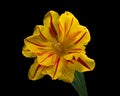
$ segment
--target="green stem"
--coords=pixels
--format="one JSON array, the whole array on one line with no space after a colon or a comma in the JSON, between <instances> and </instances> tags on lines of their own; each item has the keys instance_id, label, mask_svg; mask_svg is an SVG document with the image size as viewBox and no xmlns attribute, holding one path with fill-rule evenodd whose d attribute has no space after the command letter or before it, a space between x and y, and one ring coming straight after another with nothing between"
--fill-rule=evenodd
<instances>
[{"instance_id":1,"label":"green stem","mask_svg":"<svg viewBox=\"0 0 120 96\"><path fill-rule=\"evenodd\" d=\"M75 73L75 77L73 83L72 81L72 85L78 93L79 95L80 96L89 96L87 94L87 90L85 81L84 74L82 73L80 73L76 71Z\"/></svg>"}]
</instances>

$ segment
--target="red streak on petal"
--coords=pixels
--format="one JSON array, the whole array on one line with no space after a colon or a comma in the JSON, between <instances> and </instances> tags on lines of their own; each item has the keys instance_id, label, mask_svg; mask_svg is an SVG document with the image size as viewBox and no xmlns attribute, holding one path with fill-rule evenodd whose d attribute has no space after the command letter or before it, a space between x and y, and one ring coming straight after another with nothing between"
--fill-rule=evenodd
<instances>
[{"instance_id":1,"label":"red streak on petal","mask_svg":"<svg viewBox=\"0 0 120 96\"><path fill-rule=\"evenodd\" d=\"M38 56L40 56L46 53L44 52L42 53L37 53Z\"/></svg>"},{"instance_id":2,"label":"red streak on petal","mask_svg":"<svg viewBox=\"0 0 120 96\"><path fill-rule=\"evenodd\" d=\"M55 71L53 75L53 79L55 77L58 67L60 59L60 57L58 58L56 58L55 64L56 66Z\"/></svg>"},{"instance_id":3,"label":"red streak on petal","mask_svg":"<svg viewBox=\"0 0 120 96\"><path fill-rule=\"evenodd\" d=\"M68 52L68 54L77 53L79 52Z\"/></svg>"},{"instance_id":4,"label":"red streak on petal","mask_svg":"<svg viewBox=\"0 0 120 96\"><path fill-rule=\"evenodd\" d=\"M71 63L74 64L74 62L70 60L66 60L66 61Z\"/></svg>"},{"instance_id":5,"label":"red streak on petal","mask_svg":"<svg viewBox=\"0 0 120 96\"><path fill-rule=\"evenodd\" d=\"M71 49L74 50L82 50L78 48L73 48L75 49Z\"/></svg>"},{"instance_id":6,"label":"red streak on petal","mask_svg":"<svg viewBox=\"0 0 120 96\"><path fill-rule=\"evenodd\" d=\"M77 32L70 38L72 39L76 37L76 35L77 37L80 32L81 34L81 31Z\"/></svg>"},{"instance_id":7,"label":"red streak on petal","mask_svg":"<svg viewBox=\"0 0 120 96\"><path fill-rule=\"evenodd\" d=\"M46 47L46 46L35 43L26 39L28 42L40 47Z\"/></svg>"},{"instance_id":8,"label":"red streak on petal","mask_svg":"<svg viewBox=\"0 0 120 96\"><path fill-rule=\"evenodd\" d=\"M40 32L40 37L45 40L47 40L44 35Z\"/></svg>"},{"instance_id":9,"label":"red streak on petal","mask_svg":"<svg viewBox=\"0 0 120 96\"><path fill-rule=\"evenodd\" d=\"M72 18L70 26L68 31L66 35L67 37L69 34L70 30L73 23L73 19L75 18Z\"/></svg>"},{"instance_id":10,"label":"red streak on petal","mask_svg":"<svg viewBox=\"0 0 120 96\"><path fill-rule=\"evenodd\" d=\"M64 30L66 33L67 26L67 22L65 22L64 26Z\"/></svg>"},{"instance_id":11,"label":"red streak on petal","mask_svg":"<svg viewBox=\"0 0 120 96\"><path fill-rule=\"evenodd\" d=\"M53 55L53 53L50 54L45 58L41 61L41 63Z\"/></svg>"},{"instance_id":12,"label":"red streak on petal","mask_svg":"<svg viewBox=\"0 0 120 96\"><path fill-rule=\"evenodd\" d=\"M33 76L32 75L32 80L34 78L37 73L38 70L41 66L42 65L38 65Z\"/></svg>"},{"instance_id":13,"label":"red streak on petal","mask_svg":"<svg viewBox=\"0 0 120 96\"><path fill-rule=\"evenodd\" d=\"M77 61L84 66L89 69L91 68L80 58L79 57Z\"/></svg>"},{"instance_id":14,"label":"red streak on petal","mask_svg":"<svg viewBox=\"0 0 120 96\"><path fill-rule=\"evenodd\" d=\"M51 15L50 22L50 32L53 37L56 37L57 35L57 33L52 21L52 17Z\"/></svg>"},{"instance_id":15,"label":"red streak on petal","mask_svg":"<svg viewBox=\"0 0 120 96\"><path fill-rule=\"evenodd\" d=\"M86 32L81 36L81 38L76 41L75 44L76 44L81 41L84 36L85 36Z\"/></svg>"},{"instance_id":16,"label":"red streak on petal","mask_svg":"<svg viewBox=\"0 0 120 96\"><path fill-rule=\"evenodd\" d=\"M47 40L43 34L41 32L39 27L38 29L40 34L39 35L42 39Z\"/></svg>"},{"instance_id":17,"label":"red streak on petal","mask_svg":"<svg viewBox=\"0 0 120 96\"><path fill-rule=\"evenodd\" d=\"M44 50L46 48L42 47L37 49L41 50Z\"/></svg>"},{"instance_id":18,"label":"red streak on petal","mask_svg":"<svg viewBox=\"0 0 120 96\"><path fill-rule=\"evenodd\" d=\"M51 27L50 29L49 33L50 31L51 36L55 38L55 35Z\"/></svg>"},{"instance_id":19,"label":"red streak on petal","mask_svg":"<svg viewBox=\"0 0 120 96\"><path fill-rule=\"evenodd\" d=\"M62 33L61 31L63 30L61 25L62 24L58 23L59 35L63 34Z\"/></svg>"}]
</instances>

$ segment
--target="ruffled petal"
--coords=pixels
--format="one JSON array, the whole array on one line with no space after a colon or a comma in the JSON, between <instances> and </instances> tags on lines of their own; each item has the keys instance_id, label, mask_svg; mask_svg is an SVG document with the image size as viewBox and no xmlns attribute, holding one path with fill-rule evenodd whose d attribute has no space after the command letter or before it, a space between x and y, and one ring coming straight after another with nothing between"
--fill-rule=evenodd
<instances>
[{"instance_id":1,"label":"ruffled petal","mask_svg":"<svg viewBox=\"0 0 120 96\"><path fill-rule=\"evenodd\" d=\"M49 50L47 51L51 50L51 49L50 45L51 46L50 42L44 42L39 35L33 35L31 36L30 36L24 39L24 42L28 49L32 51L33 52L37 53L43 51L41 52L46 51Z\"/></svg>"},{"instance_id":2,"label":"ruffled petal","mask_svg":"<svg viewBox=\"0 0 120 96\"><path fill-rule=\"evenodd\" d=\"M57 35L56 35L50 31L50 27L45 25L44 25L42 29L41 30L41 34L45 37L43 38L47 38L45 39L51 42L55 42L56 40ZM54 35L56 36L53 36Z\"/></svg>"},{"instance_id":3,"label":"ruffled petal","mask_svg":"<svg viewBox=\"0 0 120 96\"><path fill-rule=\"evenodd\" d=\"M68 50L64 56L64 57L66 60L70 60L74 58L74 57L77 58L78 58L80 53L82 50L79 48L73 48L69 50Z\"/></svg>"},{"instance_id":4,"label":"ruffled petal","mask_svg":"<svg viewBox=\"0 0 120 96\"><path fill-rule=\"evenodd\" d=\"M66 60L66 64L65 62L62 73L58 79L60 80L64 80L62 81L70 83L72 82L74 78L75 66L75 65L73 60Z\"/></svg>"},{"instance_id":5,"label":"ruffled petal","mask_svg":"<svg viewBox=\"0 0 120 96\"><path fill-rule=\"evenodd\" d=\"M74 47L82 46L87 45L90 40L91 39L89 30L84 26L81 25L80 28L80 33L75 37L73 37L75 38L71 41L74 42Z\"/></svg>"},{"instance_id":6,"label":"ruffled petal","mask_svg":"<svg viewBox=\"0 0 120 96\"><path fill-rule=\"evenodd\" d=\"M41 30L43 27L43 25L36 25L34 29L33 35L36 35L41 34Z\"/></svg>"},{"instance_id":7,"label":"ruffled petal","mask_svg":"<svg viewBox=\"0 0 120 96\"><path fill-rule=\"evenodd\" d=\"M25 44L22 49L22 54L26 57L31 58L35 58L36 56L36 54L28 49Z\"/></svg>"},{"instance_id":8,"label":"ruffled petal","mask_svg":"<svg viewBox=\"0 0 120 96\"><path fill-rule=\"evenodd\" d=\"M58 79L61 80L65 81L66 82L72 82L74 77L75 66L73 61L67 60L66 60L63 58L57 57L55 61L55 65L50 66L45 68L45 71L44 69L43 74L47 74L48 75L54 80Z\"/></svg>"},{"instance_id":9,"label":"ruffled petal","mask_svg":"<svg viewBox=\"0 0 120 96\"><path fill-rule=\"evenodd\" d=\"M64 64L63 66L64 62L64 60L59 57L56 57L54 63L54 65L48 67L47 66L43 72L43 74L47 74L54 80L58 79L58 78L62 73L63 68Z\"/></svg>"},{"instance_id":10,"label":"ruffled petal","mask_svg":"<svg viewBox=\"0 0 120 96\"><path fill-rule=\"evenodd\" d=\"M90 40L90 34L88 30L85 26L80 25L78 21L75 16L71 13L66 11L66 12L61 15L59 19L58 26L59 29L61 34L59 34L59 39L61 42L65 42L64 43L67 47L68 48L74 48L72 47L77 48L81 48L83 50L85 49L84 45L87 45Z\"/></svg>"},{"instance_id":11,"label":"ruffled petal","mask_svg":"<svg viewBox=\"0 0 120 96\"><path fill-rule=\"evenodd\" d=\"M95 61L92 59L86 56L88 55L81 53L78 59L77 58L77 62L75 64L75 69L80 72L91 71L94 69L95 65Z\"/></svg>"},{"instance_id":12,"label":"ruffled petal","mask_svg":"<svg viewBox=\"0 0 120 96\"><path fill-rule=\"evenodd\" d=\"M59 19L58 26L61 34L59 36L59 40L69 39L69 35L70 36L74 34L76 34L80 31L79 26L79 22L78 21L73 14L67 11L61 15Z\"/></svg>"},{"instance_id":13,"label":"ruffled petal","mask_svg":"<svg viewBox=\"0 0 120 96\"><path fill-rule=\"evenodd\" d=\"M45 66L40 66L42 65L38 64L37 59L35 59L33 64L31 66L28 73L28 78L31 80L37 80L43 77L44 75L42 73L43 69L44 71Z\"/></svg>"},{"instance_id":14,"label":"ruffled petal","mask_svg":"<svg viewBox=\"0 0 120 96\"><path fill-rule=\"evenodd\" d=\"M44 22L44 26L49 28L49 31L48 31L53 38L57 39L58 35L57 33L58 31L58 24L59 14L57 12L50 10L52 11L47 12L47 13L44 17L43 24Z\"/></svg>"}]
</instances>

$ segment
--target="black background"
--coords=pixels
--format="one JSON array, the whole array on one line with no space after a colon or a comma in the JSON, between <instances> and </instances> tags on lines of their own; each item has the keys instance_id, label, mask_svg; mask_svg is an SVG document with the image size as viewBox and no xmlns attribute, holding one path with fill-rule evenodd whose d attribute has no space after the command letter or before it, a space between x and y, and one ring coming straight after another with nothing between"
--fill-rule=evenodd
<instances>
[{"instance_id":1,"label":"black background","mask_svg":"<svg viewBox=\"0 0 120 96\"><path fill-rule=\"evenodd\" d=\"M27 74L30 66L33 62L33 59L30 59L23 56L21 52L24 44L23 39L32 34L32 33L34 29L35 25L42 25L43 23L43 18L46 13L50 10L54 10L60 14L64 13L65 11L69 11L74 14L75 17L79 20L80 24L84 25L85 26L89 29L91 36L91 40L86 48L87 54L89 57L94 59L96 63L95 69L93 71L84 73L86 82L86 84L88 91L88 96L97 96L98 94L99 88L99 79L98 81L99 73L98 75L100 61L99 63L98 60L97 56L98 52L98 34L98 13L98 7L97 2L94 2L85 0L62 0L64 1L58 0L35 0L31 1L27 1L29 2L22 1L18 1L11 5L13 13L11 18L11 22L9 22L13 29L12 29L11 33L15 34L14 35L14 36L10 38L15 42L14 45L15 47L10 49L14 49L15 53L15 57L14 58L10 56L13 63L10 64L6 69L11 71L6 72L5 78L7 76L6 83L7 81L5 90L10 89L10 93L13 95L18 96L18 95L25 96L23 95L30 96L59 96L79 96L78 94L72 86L71 84L63 82L58 80L52 81L50 77L49 76L45 76L45 77L41 79L36 81L32 81L28 79Z\"/></svg>"}]
</instances>

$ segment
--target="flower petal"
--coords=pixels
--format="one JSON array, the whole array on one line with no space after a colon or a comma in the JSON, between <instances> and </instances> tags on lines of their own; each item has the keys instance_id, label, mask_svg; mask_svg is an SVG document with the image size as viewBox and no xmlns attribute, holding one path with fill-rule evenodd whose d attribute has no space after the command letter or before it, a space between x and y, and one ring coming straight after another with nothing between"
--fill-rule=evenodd
<instances>
[{"instance_id":1,"label":"flower petal","mask_svg":"<svg viewBox=\"0 0 120 96\"><path fill-rule=\"evenodd\" d=\"M75 66L74 61L70 60L66 60L66 64L65 62L62 73L58 79L60 80L64 80L62 81L70 83L72 82L74 78Z\"/></svg>"},{"instance_id":2,"label":"flower petal","mask_svg":"<svg viewBox=\"0 0 120 96\"><path fill-rule=\"evenodd\" d=\"M49 26L44 25L42 29L41 28L41 33L46 39L46 40L54 42L55 40L56 42L56 36L55 36L53 32L52 34L52 32L49 27Z\"/></svg>"},{"instance_id":3,"label":"flower petal","mask_svg":"<svg viewBox=\"0 0 120 96\"><path fill-rule=\"evenodd\" d=\"M64 63L63 59L59 58L61 57L56 57L56 61L55 59L54 65L48 67L47 66L43 72L43 74L47 74L54 80L58 79L58 77L62 74L63 66L63 61Z\"/></svg>"},{"instance_id":4,"label":"flower petal","mask_svg":"<svg viewBox=\"0 0 120 96\"><path fill-rule=\"evenodd\" d=\"M45 25L44 26L42 25L36 25L34 30L33 35L39 35L42 41L46 42L51 41L55 41L57 39L53 37L53 35L50 30L49 26ZM48 20L48 22L49 22L49 21Z\"/></svg>"},{"instance_id":5,"label":"flower petal","mask_svg":"<svg viewBox=\"0 0 120 96\"><path fill-rule=\"evenodd\" d=\"M25 44L22 49L22 53L25 57L32 58L36 57L36 54L28 49Z\"/></svg>"},{"instance_id":6,"label":"flower petal","mask_svg":"<svg viewBox=\"0 0 120 96\"><path fill-rule=\"evenodd\" d=\"M74 57L77 58L79 57L79 53L72 53L64 55L64 57L66 60L70 60L74 58Z\"/></svg>"},{"instance_id":7,"label":"flower petal","mask_svg":"<svg viewBox=\"0 0 120 96\"><path fill-rule=\"evenodd\" d=\"M67 47L68 48L74 48L72 47L77 48L81 48L83 50L85 49L84 45L87 45L90 40L90 34L88 30L85 26L80 25L78 21L75 16L71 13L66 11L66 12L61 15L59 19L58 26L61 33L61 35L59 35L59 40L63 42L64 42L64 43Z\"/></svg>"},{"instance_id":8,"label":"flower petal","mask_svg":"<svg viewBox=\"0 0 120 96\"><path fill-rule=\"evenodd\" d=\"M36 80L41 78L45 75L42 74L43 69L44 71L45 66L41 66L40 63L39 65L36 58L33 64L32 64L29 70L28 74L28 78L31 80Z\"/></svg>"},{"instance_id":9,"label":"flower petal","mask_svg":"<svg viewBox=\"0 0 120 96\"><path fill-rule=\"evenodd\" d=\"M41 65L46 66L54 65L54 61L55 61L57 55L52 52L45 52L40 54L38 53L37 61L38 59L38 61Z\"/></svg>"},{"instance_id":10,"label":"flower petal","mask_svg":"<svg viewBox=\"0 0 120 96\"><path fill-rule=\"evenodd\" d=\"M45 68L45 70L41 73L46 74L48 74L53 80L60 79L58 80L62 80L66 82L72 82L74 77L75 66L73 61L67 60L65 60L65 59L61 57L62 58L58 57L57 56L55 63L56 64Z\"/></svg>"},{"instance_id":11,"label":"flower petal","mask_svg":"<svg viewBox=\"0 0 120 96\"><path fill-rule=\"evenodd\" d=\"M43 24L44 22L44 26L48 26L49 27L49 31L52 37L57 39L58 25L59 14L57 12L50 10L52 11L47 12L47 13L44 17Z\"/></svg>"},{"instance_id":12,"label":"flower petal","mask_svg":"<svg viewBox=\"0 0 120 96\"><path fill-rule=\"evenodd\" d=\"M33 52L37 53L42 51L46 50L46 51L51 49L50 46L51 46L49 42L45 42L41 39L39 35L33 35L31 36L30 36L24 39L24 42L25 44L29 49L30 50Z\"/></svg>"},{"instance_id":13,"label":"flower petal","mask_svg":"<svg viewBox=\"0 0 120 96\"><path fill-rule=\"evenodd\" d=\"M66 44L67 45L67 49L69 49L70 53L72 50L74 50L74 52L78 52L78 51L80 52L80 51L84 51L86 47L84 46L87 45L90 40L90 34L87 28L83 26L81 24L80 29L81 30L79 34L76 33L77 35L75 35L74 34L73 35L72 34L70 35L68 40L64 41ZM68 43L67 42L68 42ZM67 45L68 44L68 45ZM76 50L77 49L77 50ZM78 50L79 49L79 50Z\"/></svg>"},{"instance_id":14,"label":"flower petal","mask_svg":"<svg viewBox=\"0 0 120 96\"><path fill-rule=\"evenodd\" d=\"M87 45L90 40L91 39L89 30L84 26L81 25L80 28L80 33L75 37L73 41L76 47L82 45Z\"/></svg>"},{"instance_id":15,"label":"flower petal","mask_svg":"<svg viewBox=\"0 0 120 96\"><path fill-rule=\"evenodd\" d=\"M64 54L64 58L67 60L70 60L74 58L72 57L78 58L81 51L81 49L79 48L75 49L77 48L72 48L72 49L67 51L66 54L65 56Z\"/></svg>"},{"instance_id":16,"label":"flower petal","mask_svg":"<svg viewBox=\"0 0 120 96\"><path fill-rule=\"evenodd\" d=\"M77 71L82 72L88 71L92 71L94 69L95 65L95 64L94 60L88 57L86 57L88 56L83 53L81 53L76 63L75 64L76 67L75 67Z\"/></svg>"},{"instance_id":17,"label":"flower petal","mask_svg":"<svg viewBox=\"0 0 120 96\"><path fill-rule=\"evenodd\" d=\"M41 30L43 27L43 25L36 25L34 29L33 35L37 35L40 34Z\"/></svg>"},{"instance_id":18,"label":"flower petal","mask_svg":"<svg viewBox=\"0 0 120 96\"><path fill-rule=\"evenodd\" d=\"M59 41L60 40L61 40L66 38L67 40L67 36L68 37L75 32L79 32L79 23L77 19L75 18L73 14L67 11L61 15L59 19L58 26L61 33Z\"/></svg>"}]
</instances>

